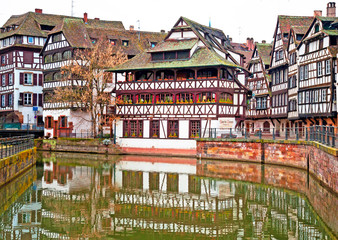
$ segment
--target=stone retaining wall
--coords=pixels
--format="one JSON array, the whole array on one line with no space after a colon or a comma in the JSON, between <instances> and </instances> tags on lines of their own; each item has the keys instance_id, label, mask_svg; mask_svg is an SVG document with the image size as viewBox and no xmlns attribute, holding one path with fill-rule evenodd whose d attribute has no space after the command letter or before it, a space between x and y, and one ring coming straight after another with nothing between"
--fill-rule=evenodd
<instances>
[{"instance_id":1,"label":"stone retaining wall","mask_svg":"<svg viewBox=\"0 0 338 240\"><path fill-rule=\"evenodd\" d=\"M314 143L302 141L281 141L259 140L216 140L202 139L197 141L197 156L202 158L213 159L221 159L247 161L259 163L266 163L282 165L295 167L307 170L311 173L318 179L338 194L338 149L325 146L318 143Z\"/></svg>"},{"instance_id":2,"label":"stone retaining wall","mask_svg":"<svg viewBox=\"0 0 338 240\"><path fill-rule=\"evenodd\" d=\"M316 212L321 218L325 219L325 223L337 234L338 226L338 222L336 219L336 214L331 214L338 207L338 201L337 194L322 185L311 175L307 171L288 167L283 167L275 165L251 163L241 163L234 161L218 161L206 160L197 165L197 175L214 178L220 178L230 180L246 181L248 182L267 185L291 190L305 195Z\"/></svg>"},{"instance_id":3,"label":"stone retaining wall","mask_svg":"<svg viewBox=\"0 0 338 240\"><path fill-rule=\"evenodd\" d=\"M36 162L36 148L32 148L34 149L29 149L16 154L9 157L3 158L5 159L0 159L0 187L5 184L7 183L22 173L33 166Z\"/></svg>"}]
</instances>

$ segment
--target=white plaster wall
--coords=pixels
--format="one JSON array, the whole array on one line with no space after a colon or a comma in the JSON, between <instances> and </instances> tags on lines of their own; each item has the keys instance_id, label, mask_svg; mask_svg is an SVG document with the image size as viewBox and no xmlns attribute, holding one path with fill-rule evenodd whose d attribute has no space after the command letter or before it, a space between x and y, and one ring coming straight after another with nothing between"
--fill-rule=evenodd
<instances>
[{"instance_id":1,"label":"white plaster wall","mask_svg":"<svg viewBox=\"0 0 338 240\"><path fill-rule=\"evenodd\" d=\"M179 137L182 138L189 138L189 120L180 120L179 123Z\"/></svg>"},{"instance_id":2,"label":"white plaster wall","mask_svg":"<svg viewBox=\"0 0 338 240\"><path fill-rule=\"evenodd\" d=\"M144 120L143 123L143 137L145 138L149 138L150 128L150 121L148 120Z\"/></svg>"},{"instance_id":3,"label":"white plaster wall","mask_svg":"<svg viewBox=\"0 0 338 240\"><path fill-rule=\"evenodd\" d=\"M144 148L175 149L190 149L195 150L196 148L196 141L192 139L187 140L179 139L156 139L134 138L124 138L118 137L117 140L117 144L122 147L127 147Z\"/></svg>"},{"instance_id":4,"label":"white plaster wall","mask_svg":"<svg viewBox=\"0 0 338 240\"><path fill-rule=\"evenodd\" d=\"M160 138L163 138L168 137L167 134L167 120L160 120Z\"/></svg>"}]
</instances>

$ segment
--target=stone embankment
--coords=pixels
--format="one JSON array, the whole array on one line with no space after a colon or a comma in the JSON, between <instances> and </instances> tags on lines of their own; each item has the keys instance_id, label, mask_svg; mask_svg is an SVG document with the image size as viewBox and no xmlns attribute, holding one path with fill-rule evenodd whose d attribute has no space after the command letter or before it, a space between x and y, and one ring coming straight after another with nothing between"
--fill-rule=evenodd
<instances>
[{"instance_id":1,"label":"stone embankment","mask_svg":"<svg viewBox=\"0 0 338 240\"><path fill-rule=\"evenodd\" d=\"M36 162L36 148L31 148L33 149L28 149L2 159L0 159L0 187L5 184L9 182L24 172L32 167Z\"/></svg>"},{"instance_id":2,"label":"stone embankment","mask_svg":"<svg viewBox=\"0 0 338 240\"><path fill-rule=\"evenodd\" d=\"M294 167L306 170L335 192L338 193L338 149L329 147L315 142L297 141L285 140L281 141L263 140L240 140L236 139L230 140L201 139L197 141L197 156L204 159L219 159L243 161L261 163L266 163Z\"/></svg>"}]
</instances>

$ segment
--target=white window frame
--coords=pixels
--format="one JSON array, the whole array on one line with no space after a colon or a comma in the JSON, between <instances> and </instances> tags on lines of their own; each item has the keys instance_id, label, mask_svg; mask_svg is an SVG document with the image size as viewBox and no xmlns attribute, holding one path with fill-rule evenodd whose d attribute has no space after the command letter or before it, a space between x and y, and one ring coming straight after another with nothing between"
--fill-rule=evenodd
<instances>
[{"instance_id":1,"label":"white window frame","mask_svg":"<svg viewBox=\"0 0 338 240\"><path fill-rule=\"evenodd\" d=\"M317 103L319 99L318 96L319 96L318 91L319 90L315 90L314 93L314 102L316 102Z\"/></svg>"},{"instance_id":2,"label":"white window frame","mask_svg":"<svg viewBox=\"0 0 338 240\"><path fill-rule=\"evenodd\" d=\"M299 79L302 80L304 79L304 66L300 66L299 73Z\"/></svg>"},{"instance_id":3,"label":"white window frame","mask_svg":"<svg viewBox=\"0 0 338 240\"><path fill-rule=\"evenodd\" d=\"M308 75L309 71L308 73L309 67L310 66L306 65L304 67L304 79L308 79L309 77L309 73Z\"/></svg>"},{"instance_id":4,"label":"white window frame","mask_svg":"<svg viewBox=\"0 0 338 240\"><path fill-rule=\"evenodd\" d=\"M8 105L11 106L13 105L13 94L9 94L8 99Z\"/></svg>"},{"instance_id":5,"label":"white window frame","mask_svg":"<svg viewBox=\"0 0 338 240\"><path fill-rule=\"evenodd\" d=\"M327 89L322 89L322 102L326 102L327 100Z\"/></svg>"},{"instance_id":6,"label":"white window frame","mask_svg":"<svg viewBox=\"0 0 338 240\"><path fill-rule=\"evenodd\" d=\"M325 63L325 72L326 74L330 74L331 70L331 67L330 60L326 60Z\"/></svg>"},{"instance_id":7,"label":"white window frame","mask_svg":"<svg viewBox=\"0 0 338 240\"><path fill-rule=\"evenodd\" d=\"M10 73L8 76L9 79L8 82L9 85L13 85L13 73Z\"/></svg>"},{"instance_id":8,"label":"white window frame","mask_svg":"<svg viewBox=\"0 0 338 240\"><path fill-rule=\"evenodd\" d=\"M317 62L317 74L318 78L320 75L321 77L323 73L322 72L322 62L320 61L321 62Z\"/></svg>"},{"instance_id":9,"label":"white window frame","mask_svg":"<svg viewBox=\"0 0 338 240\"><path fill-rule=\"evenodd\" d=\"M2 76L1 82L1 86L5 86L6 84L6 77L4 73Z\"/></svg>"},{"instance_id":10,"label":"white window frame","mask_svg":"<svg viewBox=\"0 0 338 240\"><path fill-rule=\"evenodd\" d=\"M24 93L23 96L24 100L23 98L23 105L32 105L32 100L33 94L31 93Z\"/></svg>"},{"instance_id":11,"label":"white window frame","mask_svg":"<svg viewBox=\"0 0 338 240\"><path fill-rule=\"evenodd\" d=\"M305 99L305 103L309 103L310 101L310 95L309 91L306 91Z\"/></svg>"},{"instance_id":12,"label":"white window frame","mask_svg":"<svg viewBox=\"0 0 338 240\"><path fill-rule=\"evenodd\" d=\"M33 83L33 74L31 73L24 73L24 84L27 85L32 85ZM28 77L29 75L30 77L31 78Z\"/></svg>"}]
</instances>

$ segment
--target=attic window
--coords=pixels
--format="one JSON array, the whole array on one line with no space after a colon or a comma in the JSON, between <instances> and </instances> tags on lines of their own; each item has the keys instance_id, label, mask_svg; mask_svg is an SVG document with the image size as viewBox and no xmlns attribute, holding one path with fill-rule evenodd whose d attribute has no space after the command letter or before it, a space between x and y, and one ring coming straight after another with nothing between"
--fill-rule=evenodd
<instances>
[{"instance_id":1,"label":"attic window","mask_svg":"<svg viewBox=\"0 0 338 240\"><path fill-rule=\"evenodd\" d=\"M319 24L316 24L315 27L315 33L319 32Z\"/></svg>"},{"instance_id":2,"label":"attic window","mask_svg":"<svg viewBox=\"0 0 338 240\"><path fill-rule=\"evenodd\" d=\"M55 26L44 25L40 25L41 30L46 31L51 31L54 27Z\"/></svg>"},{"instance_id":3,"label":"attic window","mask_svg":"<svg viewBox=\"0 0 338 240\"><path fill-rule=\"evenodd\" d=\"M296 40L299 41L303 38L304 35L302 34L296 34Z\"/></svg>"},{"instance_id":4,"label":"attic window","mask_svg":"<svg viewBox=\"0 0 338 240\"><path fill-rule=\"evenodd\" d=\"M155 47L157 43L155 42L151 42L150 46L151 44L151 48Z\"/></svg>"},{"instance_id":5,"label":"attic window","mask_svg":"<svg viewBox=\"0 0 338 240\"><path fill-rule=\"evenodd\" d=\"M129 47L129 41L127 40L122 40L122 45L127 47L128 45Z\"/></svg>"},{"instance_id":6,"label":"attic window","mask_svg":"<svg viewBox=\"0 0 338 240\"><path fill-rule=\"evenodd\" d=\"M112 45L116 45L117 44L117 40L115 39L109 39L110 44Z\"/></svg>"},{"instance_id":7,"label":"attic window","mask_svg":"<svg viewBox=\"0 0 338 240\"><path fill-rule=\"evenodd\" d=\"M53 35L52 38L52 42L57 42L62 40L62 36L60 32L59 34Z\"/></svg>"},{"instance_id":8,"label":"attic window","mask_svg":"<svg viewBox=\"0 0 338 240\"><path fill-rule=\"evenodd\" d=\"M190 52L189 50L185 50L183 51L178 51L160 52L152 53L152 61L172 60L176 60L174 59L181 60L188 59L190 56Z\"/></svg>"},{"instance_id":9,"label":"attic window","mask_svg":"<svg viewBox=\"0 0 338 240\"><path fill-rule=\"evenodd\" d=\"M28 42L29 44L33 44L34 42L34 37L30 36L28 38Z\"/></svg>"},{"instance_id":10,"label":"attic window","mask_svg":"<svg viewBox=\"0 0 338 240\"><path fill-rule=\"evenodd\" d=\"M91 40L92 44L96 44L97 43L97 39L91 38Z\"/></svg>"},{"instance_id":11,"label":"attic window","mask_svg":"<svg viewBox=\"0 0 338 240\"><path fill-rule=\"evenodd\" d=\"M284 33L283 36L284 38L288 38L288 33Z\"/></svg>"}]
</instances>

